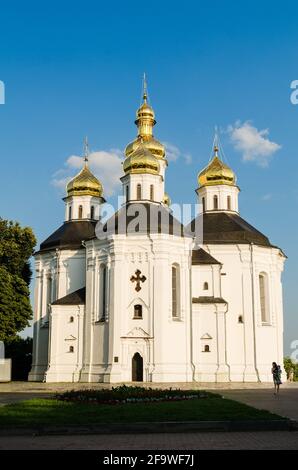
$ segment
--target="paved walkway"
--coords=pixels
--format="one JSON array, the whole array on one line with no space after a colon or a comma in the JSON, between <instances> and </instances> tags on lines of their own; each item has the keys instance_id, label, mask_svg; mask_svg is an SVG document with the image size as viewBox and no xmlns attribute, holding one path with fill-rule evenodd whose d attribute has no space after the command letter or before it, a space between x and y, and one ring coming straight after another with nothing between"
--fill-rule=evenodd
<instances>
[{"instance_id":1,"label":"paved walkway","mask_svg":"<svg viewBox=\"0 0 298 470\"><path fill-rule=\"evenodd\" d=\"M170 383L134 382L113 384L97 383L51 383L31 382L27 382L16 382L0 383L0 392L19 392L28 393L34 392L38 393L63 391L77 389L98 389L109 388L119 386L124 384L128 386L133 385L155 388L169 388L192 389L215 390L227 390L250 389L272 389L272 383L238 382L217 383L209 382L176 382ZM298 382L287 382L281 387L290 388L298 388Z\"/></svg>"},{"instance_id":2,"label":"paved walkway","mask_svg":"<svg viewBox=\"0 0 298 470\"><path fill-rule=\"evenodd\" d=\"M229 449L250 449L275 450L279 449L294 450L298 450L298 432L290 432L286 431L280 432L274 431L272 432L242 432L188 433L123 435L103 435L63 436L44 436L8 437L0 438L0 450L5 449L37 449L80 450L84 449L89 450L135 450L139 449L148 450L170 449L175 450L179 450L184 449L188 450Z\"/></svg>"},{"instance_id":3,"label":"paved walkway","mask_svg":"<svg viewBox=\"0 0 298 470\"><path fill-rule=\"evenodd\" d=\"M282 416L298 421L298 388L295 387L281 388L279 395L275 396L272 389L236 390L225 390L221 393L224 397L239 401L260 409L264 409Z\"/></svg>"}]
</instances>

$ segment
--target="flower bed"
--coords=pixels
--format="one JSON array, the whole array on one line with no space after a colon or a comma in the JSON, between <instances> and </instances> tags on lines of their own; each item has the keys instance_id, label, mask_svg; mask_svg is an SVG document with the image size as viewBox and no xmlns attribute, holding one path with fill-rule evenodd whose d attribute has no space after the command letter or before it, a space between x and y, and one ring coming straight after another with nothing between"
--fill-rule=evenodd
<instances>
[{"instance_id":1,"label":"flower bed","mask_svg":"<svg viewBox=\"0 0 298 470\"><path fill-rule=\"evenodd\" d=\"M114 404L133 403L148 402L171 401L188 400L214 397L215 395L204 391L173 389L158 389L121 385L123 386L113 387L111 389L89 390L74 390L55 395L58 400L68 401L81 403L86 402L98 404Z\"/></svg>"}]
</instances>

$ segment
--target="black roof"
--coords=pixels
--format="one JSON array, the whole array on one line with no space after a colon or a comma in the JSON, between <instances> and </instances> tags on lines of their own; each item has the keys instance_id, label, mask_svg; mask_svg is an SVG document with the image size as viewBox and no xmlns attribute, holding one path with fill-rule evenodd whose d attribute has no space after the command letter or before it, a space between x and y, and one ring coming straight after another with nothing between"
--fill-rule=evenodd
<instances>
[{"instance_id":1,"label":"black roof","mask_svg":"<svg viewBox=\"0 0 298 470\"><path fill-rule=\"evenodd\" d=\"M53 302L52 301L52 305L74 305L85 304L86 290L86 288L84 287L61 298Z\"/></svg>"},{"instance_id":2,"label":"black roof","mask_svg":"<svg viewBox=\"0 0 298 470\"><path fill-rule=\"evenodd\" d=\"M41 243L40 247L40 251L46 251L57 248L62 249L76 249L82 247L82 240L89 240L93 238L95 233L95 229L96 221L86 220L82 220L78 221L72 221L66 222L61 226L43 242Z\"/></svg>"},{"instance_id":3,"label":"black roof","mask_svg":"<svg viewBox=\"0 0 298 470\"><path fill-rule=\"evenodd\" d=\"M272 246L268 238L239 216L236 214L224 212L208 212L203 214L203 244L248 244L253 243L264 246ZM191 228L194 232L194 219L191 223Z\"/></svg>"},{"instance_id":4,"label":"black roof","mask_svg":"<svg viewBox=\"0 0 298 470\"><path fill-rule=\"evenodd\" d=\"M210 296L199 296L201 297L193 298L192 297L192 301L193 303L208 304L220 303L225 304L227 303L223 298Z\"/></svg>"},{"instance_id":5,"label":"black roof","mask_svg":"<svg viewBox=\"0 0 298 470\"><path fill-rule=\"evenodd\" d=\"M98 222L89 220L79 220L66 222L61 226L40 245L40 252L56 249L79 249L82 245L82 240L87 241L100 235L100 227L105 237L108 231L116 234L143 233L160 233L181 236L191 236L195 231L195 218L186 229L173 215L171 211L162 205L143 202L145 203L128 203L110 217L106 224L97 226L97 235L94 228ZM246 244L253 243L263 246L272 246L268 238L243 219L239 215L225 212L203 213L203 240L199 240L200 243L209 244ZM199 253L193 253L193 264L209 264L219 262L203 251Z\"/></svg>"},{"instance_id":6,"label":"black roof","mask_svg":"<svg viewBox=\"0 0 298 470\"><path fill-rule=\"evenodd\" d=\"M109 232L117 234L144 233L160 233L180 236L180 237L184 236L184 227L172 214L170 210L160 204L153 204L149 202L135 203L130 202L117 211L107 222L103 227L103 231L109 233Z\"/></svg>"},{"instance_id":7,"label":"black roof","mask_svg":"<svg viewBox=\"0 0 298 470\"><path fill-rule=\"evenodd\" d=\"M194 249L192 252L192 265L203 265L218 264L222 264L204 250L201 248L199 249Z\"/></svg>"}]
</instances>

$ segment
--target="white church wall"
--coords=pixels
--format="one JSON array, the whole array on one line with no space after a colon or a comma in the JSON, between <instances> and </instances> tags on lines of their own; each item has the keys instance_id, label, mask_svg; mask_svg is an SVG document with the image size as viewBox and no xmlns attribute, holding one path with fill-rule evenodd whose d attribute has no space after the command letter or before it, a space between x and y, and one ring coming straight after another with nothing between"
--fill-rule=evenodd
<instances>
[{"instance_id":1,"label":"white church wall","mask_svg":"<svg viewBox=\"0 0 298 470\"><path fill-rule=\"evenodd\" d=\"M238 197L239 189L237 186L223 185L213 185L211 186L204 186L198 189L197 192L199 195L199 202L202 202L202 198L205 197L205 211L211 211L216 210L238 212ZM214 204L214 198L216 195L218 202L218 207L219 208L215 209ZM228 195L230 198L230 209L228 209Z\"/></svg>"},{"instance_id":2,"label":"white church wall","mask_svg":"<svg viewBox=\"0 0 298 470\"><path fill-rule=\"evenodd\" d=\"M78 305L74 306L70 305L53 305L52 308L50 323L51 333L51 343L49 349L49 365L45 377L47 382L79 382L82 365L83 341L82 343L83 329L84 305Z\"/></svg>"},{"instance_id":3,"label":"white church wall","mask_svg":"<svg viewBox=\"0 0 298 470\"><path fill-rule=\"evenodd\" d=\"M213 271L211 265L196 265L192 267L192 297L209 296L214 296L214 292ZM207 287L205 283L209 284L207 290L205 287Z\"/></svg>"},{"instance_id":4,"label":"white church wall","mask_svg":"<svg viewBox=\"0 0 298 470\"><path fill-rule=\"evenodd\" d=\"M193 304L192 333L193 341L192 339L193 347L193 363L195 368L194 373L194 380L205 382L212 382L216 381L216 373L218 366L217 337L216 314L216 307L212 304ZM205 346L209 346L209 351L205 351Z\"/></svg>"},{"instance_id":5,"label":"white church wall","mask_svg":"<svg viewBox=\"0 0 298 470\"><path fill-rule=\"evenodd\" d=\"M131 380L131 361L135 352L139 352L143 358L144 364L144 379L148 380L163 381L178 380L183 381L190 379L190 349L186 346L189 340L190 294L189 277L190 241L162 235L152 235L151 240L145 235L140 235L136 238L115 236L110 246L110 303L108 323L109 334L109 340L105 339L105 347L108 351L108 361L104 381L118 382L124 380ZM180 278L181 284L181 303L180 318L173 320L171 316L171 271L173 262L181 266ZM140 283L141 289L136 292L136 282L130 282L131 276L135 276L138 268L141 272L140 277L145 276L146 280ZM103 328L99 325L94 331L94 345L104 338ZM142 305L142 319L134 319L134 304ZM95 241L95 252L100 249L101 241ZM104 359L106 355L103 350L96 356ZM98 370L94 361L92 368L95 376Z\"/></svg>"},{"instance_id":6,"label":"white church wall","mask_svg":"<svg viewBox=\"0 0 298 470\"><path fill-rule=\"evenodd\" d=\"M260 271L272 272L275 268L279 273L282 266L278 249L245 245L209 245L210 253L223 264L222 274L222 296L228 303L228 312L226 316L227 354L227 359L230 369L231 380L238 381L267 381L271 380L271 362L277 359L282 362L282 330L274 323L269 326L261 324L260 319L258 277ZM271 274L268 292L271 318L282 318L280 295L280 282L273 279ZM272 298L278 291L278 299ZM243 324L239 323L239 317L242 317ZM277 345L281 348L278 352Z\"/></svg>"},{"instance_id":7,"label":"white church wall","mask_svg":"<svg viewBox=\"0 0 298 470\"><path fill-rule=\"evenodd\" d=\"M61 250L59 254L59 272L58 293L57 298L61 298L68 294L73 292L85 286L86 280L86 272L85 265L86 261L85 250L83 248L79 250Z\"/></svg>"}]
</instances>

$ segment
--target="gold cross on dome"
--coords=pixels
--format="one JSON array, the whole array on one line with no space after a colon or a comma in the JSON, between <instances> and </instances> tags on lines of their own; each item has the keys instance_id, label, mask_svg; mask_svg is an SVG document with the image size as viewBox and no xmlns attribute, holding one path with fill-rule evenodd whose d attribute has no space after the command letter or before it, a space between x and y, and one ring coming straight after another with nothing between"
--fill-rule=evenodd
<instances>
[{"instance_id":1,"label":"gold cross on dome","mask_svg":"<svg viewBox=\"0 0 298 470\"><path fill-rule=\"evenodd\" d=\"M131 276L130 281L132 282L136 282L136 286L135 289L138 293L141 289L141 284L140 286L141 281L142 283L146 281L146 278L143 274L141 277L141 272L139 269L135 271L135 275Z\"/></svg>"}]
</instances>

